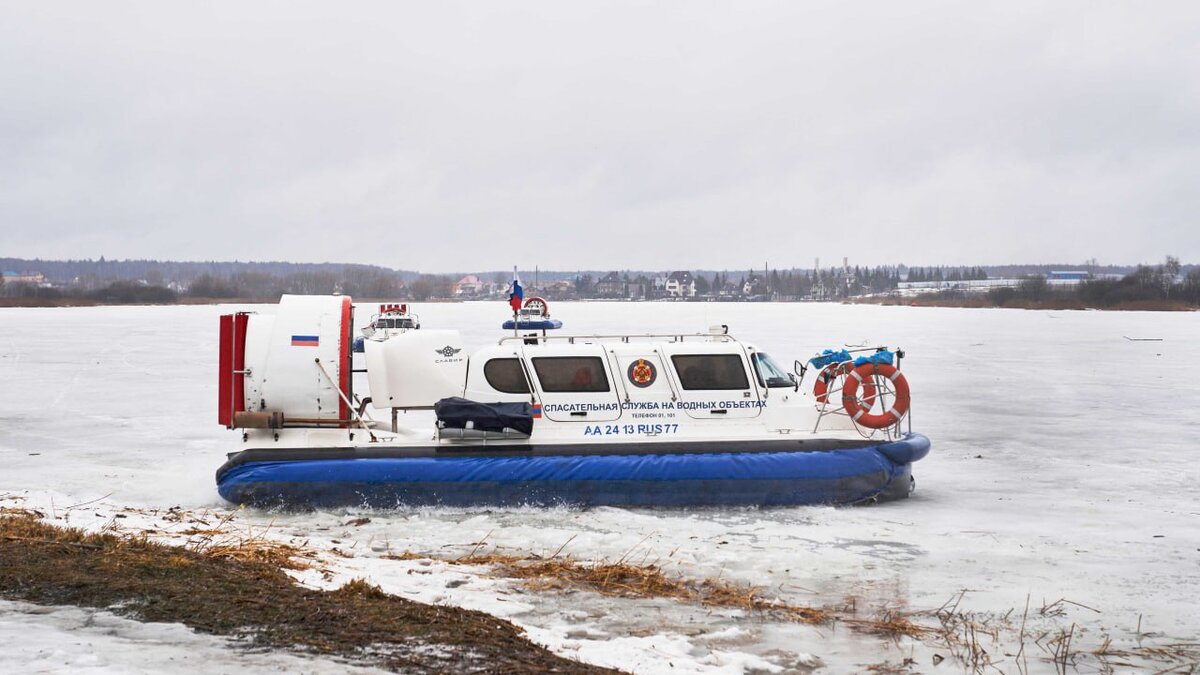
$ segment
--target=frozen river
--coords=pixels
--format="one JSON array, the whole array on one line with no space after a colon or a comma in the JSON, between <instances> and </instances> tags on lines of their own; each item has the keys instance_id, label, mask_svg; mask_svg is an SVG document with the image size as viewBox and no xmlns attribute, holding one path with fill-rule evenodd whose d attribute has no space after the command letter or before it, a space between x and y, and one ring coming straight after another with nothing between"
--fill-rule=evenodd
<instances>
[{"instance_id":1,"label":"frozen river","mask_svg":"<svg viewBox=\"0 0 1200 675\"><path fill-rule=\"evenodd\" d=\"M384 553L410 551L445 559L482 547L518 554L563 551L583 560L656 560L672 573L747 582L786 602L810 605L853 604L861 612L933 610L961 594L957 609L1000 628L988 654L1005 673L1019 671L1012 654L1022 642L1031 672L1056 672L1047 648L1032 638L1071 626L1078 650L1095 650L1110 637L1113 650L1189 642L1200 636L1200 315L1187 313L1021 311L801 304L560 303L552 310L571 332L700 330L721 322L783 363L843 344L884 343L905 348L904 369L913 389L913 428L931 437L934 450L913 468L918 490L911 499L874 507L680 510L434 509L369 514L371 523L351 528L346 512L288 515L247 512L237 518L322 547L338 546L354 555L338 561L333 581L365 575L386 590L426 601L451 603L502 614L560 653L640 672L849 671L911 658L919 671L951 653L935 644L863 635L843 627L809 627L664 601L621 600L580 593L531 592L478 570L382 559ZM59 508L103 497L70 523L95 527L96 513L125 507L226 509L214 490L213 473L238 438L216 424L216 317L230 306L0 309L0 503ZM499 302L419 305L423 326L461 328L469 347L497 338L506 308ZM1081 653L1073 663L1082 673L1101 670L1097 658ZM0 633L24 608L0 603ZM289 668L258 657L244 664L251 671ZM1029 619L1025 638L1002 627L1023 616ZM96 640L96 660L122 663ZM1133 661L1152 671L1175 662ZM27 661L54 670L44 657ZM939 670L962 668L951 659Z\"/></svg>"}]
</instances>

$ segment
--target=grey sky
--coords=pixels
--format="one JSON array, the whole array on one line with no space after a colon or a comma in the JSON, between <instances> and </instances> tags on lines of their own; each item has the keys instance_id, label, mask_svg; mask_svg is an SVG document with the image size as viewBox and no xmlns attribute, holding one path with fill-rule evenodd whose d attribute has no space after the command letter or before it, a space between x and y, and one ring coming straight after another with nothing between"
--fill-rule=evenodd
<instances>
[{"instance_id":1,"label":"grey sky","mask_svg":"<svg viewBox=\"0 0 1200 675\"><path fill-rule=\"evenodd\" d=\"M616 268L809 266L813 259L874 263L1151 262L1169 253L1200 263L1200 2L1017 2L478 2L0 2L0 256L345 261L433 271L505 268Z\"/></svg>"}]
</instances>

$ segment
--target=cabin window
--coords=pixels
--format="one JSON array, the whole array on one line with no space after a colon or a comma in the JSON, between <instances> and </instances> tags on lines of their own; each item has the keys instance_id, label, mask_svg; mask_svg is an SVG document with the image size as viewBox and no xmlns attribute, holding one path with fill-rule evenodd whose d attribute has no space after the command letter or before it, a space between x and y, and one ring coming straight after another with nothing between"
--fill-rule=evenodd
<instances>
[{"instance_id":1,"label":"cabin window","mask_svg":"<svg viewBox=\"0 0 1200 675\"><path fill-rule=\"evenodd\" d=\"M707 354L703 355L672 355L672 362L679 376L681 386L685 390L745 390L750 388L741 357L735 354Z\"/></svg>"},{"instance_id":2,"label":"cabin window","mask_svg":"<svg viewBox=\"0 0 1200 675\"><path fill-rule=\"evenodd\" d=\"M550 393L589 392L609 392L610 388L602 361L599 357L535 357L532 362L543 391Z\"/></svg>"},{"instance_id":3,"label":"cabin window","mask_svg":"<svg viewBox=\"0 0 1200 675\"><path fill-rule=\"evenodd\" d=\"M487 361L483 370L486 381L494 389L503 393L518 394L526 394L530 392L523 370L517 358L498 358Z\"/></svg>"},{"instance_id":4,"label":"cabin window","mask_svg":"<svg viewBox=\"0 0 1200 675\"><path fill-rule=\"evenodd\" d=\"M782 387L793 388L796 384L790 373L787 372L766 354L760 352L752 355L752 359L760 385L771 388Z\"/></svg>"}]
</instances>

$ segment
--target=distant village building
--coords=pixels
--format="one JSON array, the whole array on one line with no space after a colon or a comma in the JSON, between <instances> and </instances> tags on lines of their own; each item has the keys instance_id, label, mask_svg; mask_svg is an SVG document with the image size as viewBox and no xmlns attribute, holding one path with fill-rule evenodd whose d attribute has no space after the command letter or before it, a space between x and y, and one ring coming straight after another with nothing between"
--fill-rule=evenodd
<instances>
[{"instance_id":1,"label":"distant village building","mask_svg":"<svg viewBox=\"0 0 1200 675\"><path fill-rule=\"evenodd\" d=\"M751 274L743 283L741 290L741 294L745 296L752 296L765 295L767 292L767 286L764 280L756 274Z\"/></svg>"},{"instance_id":2,"label":"distant village building","mask_svg":"<svg viewBox=\"0 0 1200 675\"><path fill-rule=\"evenodd\" d=\"M896 290L902 295L913 295L951 290L968 293L981 293L1000 288L1018 288L1026 279L1022 277L967 279L956 280L942 279L919 281L899 281ZM1087 271L1075 270L1051 271L1045 274L1047 285L1058 287L1069 287L1078 285L1090 279L1098 278ZM1114 278L1119 278L1123 275L1113 275Z\"/></svg>"},{"instance_id":3,"label":"distant village building","mask_svg":"<svg viewBox=\"0 0 1200 675\"><path fill-rule=\"evenodd\" d=\"M593 297L601 298L642 300L647 298L652 292L652 284L644 277L639 277L634 280L630 280L627 275L613 271L602 277L593 287ZM666 294L666 286L668 277L664 276L657 294L660 297Z\"/></svg>"},{"instance_id":4,"label":"distant village building","mask_svg":"<svg viewBox=\"0 0 1200 675\"><path fill-rule=\"evenodd\" d=\"M1072 286L1077 285L1091 278L1091 274L1087 271L1071 270L1073 271L1050 271L1047 275L1047 284L1055 286Z\"/></svg>"},{"instance_id":5,"label":"distant village building","mask_svg":"<svg viewBox=\"0 0 1200 675\"><path fill-rule=\"evenodd\" d=\"M29 284L41 286L47 284L47 280L44 274L28 272L20 273L5 270L2 274L5 283L22 284Z\"/></svg>"},{"instance_id":6,"label":"distant village building","mask_svg":"<svg viewBox=\"0 0 1200 675\"><path fill-rule=\"evenodd\" d=\"M532 281L526 282L523 278L522 287L526 299L535 296L540 296L550 300L561 299L572 299L578 297L591 297L587 294L581 295L578 286L578 278L573 279L540 280L535 287ZM496 292L506 299L511 290L511 281L496 288ZM594 284L590 287L594 290Z\"/></svg>"},{"instance_id":7,"label":"distant village building","mask_svg":"<svg viewBox=\"0 0 1200 675\"><path fill-rule=\"evenodd\" d=\"M614 271L607 274L598 281L595 285L595 294L598 297L611 298L618 298L627 297L626 285L619 273Z\"/></svg>"},{"instance_id":8,"label":"distant village building","mask_svg":"<svg viewBox=\"0 0 1200 675\"><path fill-rule=\"evenodd\" d=\"M1047 280L1083 280L1090 277L1090 273L1086 271L1050 271L1047 276Z\"/></svg>"},{"instance_id":9,"label":"distant village building","mask_svg":"<svg viewBox=\"0 0 1200 675\"><path fill-rule=\"evenodd\" d=\"M966 280L902 281L897 283L896 288L902 295L908 295L949 290L953 290L982 293L995 288L1016 288L1023 280L1019 278L992 278L981 280Z\"/></svg>"},{"instance_id":10,"label":"distant village building","mask_svg":"<svg viewBox=\"0 0 1200 675\"><path fill-rule=\"evenodd\" d=\"M696 295L695 281L689 271L675 271L670 273L667 278L664 287L666 294L672 297L677 297L690 298Z\"/></svg>"},{"instance_id":11,"label":"distant village building","mask_svg":"<svg viewBox=\"0 0 1200 675\"><path fill-rule=\"evenodd\" d=\"M476 296L481 294L485 289L485 284L475 275L466 275L453 284L452 293L457 296Z\"/></svg>"}]
</instances>

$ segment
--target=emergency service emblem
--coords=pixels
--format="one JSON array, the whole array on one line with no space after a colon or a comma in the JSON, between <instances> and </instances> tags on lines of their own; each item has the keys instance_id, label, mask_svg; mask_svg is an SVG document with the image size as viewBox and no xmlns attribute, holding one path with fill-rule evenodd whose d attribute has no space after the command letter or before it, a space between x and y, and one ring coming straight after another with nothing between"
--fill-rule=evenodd
<instances>
[{"instance_id":1,"label":"emergency service emblem","mask_svg":"<svg viewBox=\"0 0 1200 675\"><path fill-rule=\"evenodd\" d=\"M657 374L653 364L643 359L639 359L631 364L627 371L627 375L630 382L635 386L642 388L649 387L655 382Z\"/></svg>"},{"instance_id":2,"label":"emergency service emblem","mask_svg":"<svg viewBox=\"0 0 1200 675\"><path fill-rule=\"evenodd\" d=\"M448 345L443 348L435 350L435 352L447 358L451 357L461 351L461 348L455 348L449 345Z\"/></svg>"}]
</instances>

